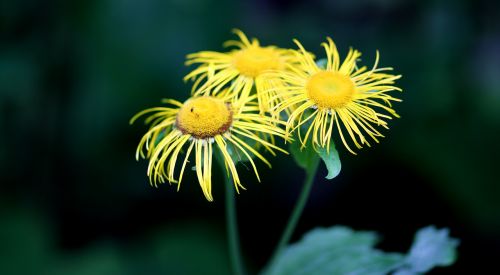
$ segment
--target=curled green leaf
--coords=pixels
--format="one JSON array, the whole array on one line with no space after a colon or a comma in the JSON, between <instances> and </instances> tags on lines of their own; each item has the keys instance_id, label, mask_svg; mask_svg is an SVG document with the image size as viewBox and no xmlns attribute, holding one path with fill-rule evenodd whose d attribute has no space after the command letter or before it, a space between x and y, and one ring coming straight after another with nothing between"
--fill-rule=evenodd
<instances>
[{"instance_id":1,"label":"curled green leaf","mask_svg":"<svg viewBox=\"0 0 500 275\"><path fill-rule=\"evenodd\" d=\"M326 177L325 178L330 180L334 178L340 173L341 169L341 163L338 152L335 147L334 143L332 141L329 148L319 148L318 153L321 158L325 164L328 171L328 173Z\"/></svg>"}]
</instances>

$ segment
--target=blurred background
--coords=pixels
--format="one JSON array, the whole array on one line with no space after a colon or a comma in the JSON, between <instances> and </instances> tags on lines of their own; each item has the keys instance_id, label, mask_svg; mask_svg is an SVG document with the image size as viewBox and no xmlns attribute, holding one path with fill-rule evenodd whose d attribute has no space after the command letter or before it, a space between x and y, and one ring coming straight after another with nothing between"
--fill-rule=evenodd
<instances>
[{"instance_id":1,"label":"blurred background","mask_svg":"<svg viewBox=\"0 0 500 275\"><path fill-rule=\"evenodd\" d=\"M224 199L221 174L214 174L214 203L205 201L193 172L188 172L180 192L166 183L157 189L149 186L145 161L135 162L135 147L148 127L140 123L131 126L127 123L131 116L142 109L159 105L161 98L187 99L191 85L181 80L191 69L184 66L186 54L202 50L223 50L222 42L235 37L229 31L236 27L259 39L263 45L275 44L284 47L293 47L292 38L297 38L311 51L322 57L323 52L319 45L329 35L335 40L343 57L351 45L363 52L363 64L372 66L376 48L381 52L381 66L390 66L404 76L398 83L405 91L398 95L405 101L394 106L403 118L392 122L381 144L361 150L356 157L340 148L343 169L338 178L327 182L324 166L318 173L311 197L293 240L316 226L346 225L359 230L376 230L382 235L381 250L406 252L416 230L429 224L450 228L452 236L461 239L458 262L450 268L436 269L430 274L480 274L488 268L498 269L497 261L500 256L500 184L498 174L500 143L500 1L413 1L379 0L347 1L263 0L253 1L151 0L49 1L19 0L0 2L0 274L230 274L224 219ZM237 201L243 249L247 268L254 274L265 264L283 228L300 189L304 174L289 157L280 156L271 171L259 163L263 183L258 183L246 166L239 167L247 189L239 195Z\"/></svg>"}]
</instances>

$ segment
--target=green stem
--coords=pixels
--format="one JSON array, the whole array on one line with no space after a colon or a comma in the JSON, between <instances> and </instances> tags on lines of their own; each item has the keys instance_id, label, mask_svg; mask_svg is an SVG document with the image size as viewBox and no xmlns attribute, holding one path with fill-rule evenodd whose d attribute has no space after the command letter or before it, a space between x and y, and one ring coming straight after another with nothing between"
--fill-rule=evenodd
<instances>
[{"instance_id":1,"label":"green stem","mask_svg":"<svg viewBox=\"0 0 500 275\"><path fill-rule=\"evenodd\" d=\"M291 215L289 219L286 227L277 246L274 251L271 259L269 267L273 266L279 256L286 245L288 244L303 211L313 185L315 176L320 162L320 160L317 156L306 170L306 177L303 185L302 190Z\"/></svg>"},{"instance_id":2,"label":"green stem","mask_svg":"<svg viewBox=\"0 0 500 275\"><path fill-rule=\"evenodd\" d=\"M223 174L222 174L225 179L225 185L226 193L225 191L226 211L226 224L228 233L229 249L231 263L233 274L238 275L242 275L244 274L241 254L239 240L239 236L237 226L237 219L235 202L236 198L235 197L234 186L230 176L226 175L225 165L221 164Z\"/></svg>"}]
</instances>

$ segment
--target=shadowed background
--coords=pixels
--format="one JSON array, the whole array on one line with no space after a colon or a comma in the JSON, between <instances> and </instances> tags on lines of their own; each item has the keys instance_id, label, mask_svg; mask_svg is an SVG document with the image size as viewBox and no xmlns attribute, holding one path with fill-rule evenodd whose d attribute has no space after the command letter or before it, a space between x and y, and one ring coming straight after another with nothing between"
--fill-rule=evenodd
<instances>
[{"instance_id":1,"label":"shadowed background","mask_svg":"<svg viewBox=\"0 0 500 275\"><path fill-rule=\"evenodd\" d=\"M373 64L376 48L381 52L381 66L391 66L404 77L397 83L405 92L393 94L405 100L394 107L403 118L392 121L381 144L361 150L356 157L340 147L343 170L334 181L325 181L326 169L320 168L309 202L294 238L317 226L347 225L360 230L376 230L384 237L380 249L406 252L416 229L431 224L450 228L452 236L461 239L458 262L451 268L434 270L431 274L477 274L489 267L498 269L496 262L500 254L500 190L498 176L500 117L500 4L489 1L400 1L393 0L333 1L242 1L162 0L42 1L0 1L0 274L228 274L222 179L217 170L214 176L214 203L205 201L193 172L188 171L180 191L166 183L157 189L149 186L145 161L135 162L135 147L147 128L141 122L129 127L129 118L142 109L159 105L161 98L168 97L183 101L188 97L191 85L181 80L191 69L184 66L185 54L202 50L222 50L223 41L235 38L229 31L236 26L252 37L258 37L263 45L275 44L282 47L293 47L292 38L297 38L320 58L324 54L319 45L329 35L335 40L343 58L351 45L363 52L362 63L369 67ZM262 183L258 183L248 167L239 166L246 188L237 199L244 257L252 274L265 264L280 234L300 189L304 174L289 157L278 156L271 171L259 162Z\"/></svg>"}]
</instances>

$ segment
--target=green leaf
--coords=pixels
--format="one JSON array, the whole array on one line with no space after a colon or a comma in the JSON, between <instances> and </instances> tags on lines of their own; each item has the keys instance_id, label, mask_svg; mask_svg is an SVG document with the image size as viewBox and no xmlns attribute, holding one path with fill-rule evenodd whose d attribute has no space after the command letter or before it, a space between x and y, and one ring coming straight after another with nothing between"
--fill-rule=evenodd
<instances>
[{"instance_id":1,"label":"green leaf","mask_svg":"<svg viewBox=\"0 0 500 275\"><path fill-rule=\"evenodd\" d=\"M295 141L289 145L289 151L290 153L293 157L298 166L306 170L313 165L316 160L318 157L311 144L301 150L301 145L300 141Z\"/></svg>"},{"instance_id":2,"label":"green leaf","mask_svg":"<svg viewBox=\"0 0 500 275\"><path fill-rule=\"evenodd\" d=\"M299 166L306 170L311 167L317 160L317 156L321 157L321 158L325 164L328 171L326 178L330 180L336 177L340 173L341 169L341 164L338 152L333 141L331 141L328 148L322 148L320 147L315 149L310 140L310 138L307 142L305 147L301 149L302 145L300 141L296 141L290 144L289 150L294 159ZM310 126L310 122L302 124L301 128L305 133Z\"/></svg>"},{"instance_id":3,"label":"green leaf","mask_svg":"<svg viewBox=\"0 0 500 275\"><path fill-rule=\"evenodd\" d=\"M417 232L412 246L406 258L406 267L400 270L395 274L418 274L427 272L435 267L442 266L448 266L452 264L456 261L456 249L460 241L449 237L449 231L447 228L439 230L433 226L429 226L421 229Z\"/></svg>"},{"instance_id":4,"label":"green leaf","mask_svg":"<svg viewBox=\"0 0 500 275\"><path fill-rule=\"evenodd\" d=\"M271 266L265 271L264 275L299 274L335 275L346 274L375 275L389 274L400 275L409 275L422 274L438 266L447 266L453 264L456 259L456 249L458 245L458 240L449 237L448 229L439 230L432 226L421 229L417 232L413 245L407 255L399 253L388 253L374 248L379 239L376 233L367 231L355 231L347 227L336 226L328 228L318 228L306 233L302 240L295 244L289 245Z\"/></svg>"},{"instance_id":5,"label":"green leaf","mask_svg":"<svg viewBox=\"0 0 500 275\"><path fill-rule=\"evenodd\" d=\"M334 178L340 173L341 169L341 163L338 152L335 147L334 143L332 142L331 141L330 146L328 151L326 148L319 148L318 154L322 159L325 164L328 171L326 178L330 180Z\"/></svg>"},{"instance_id":6,"label":"green leaf","mask_svg":"<svg viewBox=\"0 0 500 275\"><path fill-rule=\"evenodd\" d=\"M404 260L403 255L396 253L385 253L372 247L378 242L378 237L375 233L361 231L357 232L347 227L336 226L329 228L321 228L315 229L306 234L301 241L288 247L279 257L275 263L265 274L269 275L292 274L326 274L330 275L351 274L376 275L386 274L391 271L402 265Z\"/></svg>"}]
</instances>

